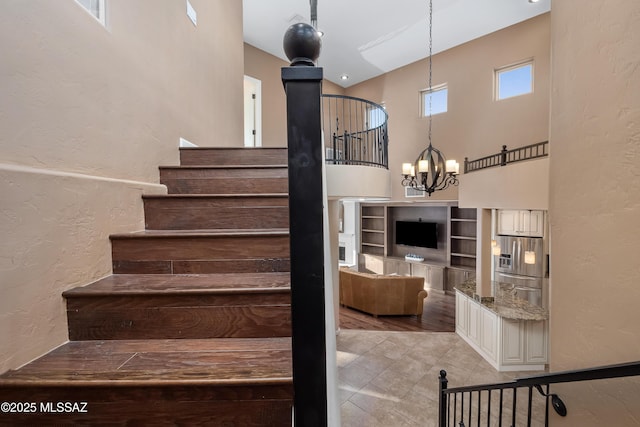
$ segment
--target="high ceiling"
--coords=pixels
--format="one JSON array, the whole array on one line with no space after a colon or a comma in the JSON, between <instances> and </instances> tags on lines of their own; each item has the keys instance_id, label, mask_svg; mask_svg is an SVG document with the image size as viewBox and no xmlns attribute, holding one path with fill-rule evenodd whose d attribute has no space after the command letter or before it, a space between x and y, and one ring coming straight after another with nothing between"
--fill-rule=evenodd
<instances>
[{"instance_id":1,"label":"high ceiling","mask_svg":"<svg viewBox=\"0 0 640 427\"><path fill-rule=\"evenodd\" d=\"M317 65L324 68L325 78L344 87L350 86L424 58L428 55L428 0L318 0L318 28L325 33L322 40L322 51ZM541 0L535 4L525 0L433 0L433 54L437 53L549 11L551 0ZM283 35L290 25L299 22L310 22L310 0L243 0L245 42L287 61L282 46ZM350 76L348 80L341 80L342 74Z\"/></svg>"}]
</instances>

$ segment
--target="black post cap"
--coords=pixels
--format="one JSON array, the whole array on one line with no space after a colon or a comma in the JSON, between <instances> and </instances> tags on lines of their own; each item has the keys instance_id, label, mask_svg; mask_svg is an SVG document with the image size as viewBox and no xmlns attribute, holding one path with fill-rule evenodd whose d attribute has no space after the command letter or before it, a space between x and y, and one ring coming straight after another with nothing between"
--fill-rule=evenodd
<instances>
[{"instance_id":1,"label":"black post cap","mask_svg":"<svg viewBox=\"0 0 640 427\"><path fill-rule=\"evenodd\" d=\"M304 23L298 23L289 27L285 33L283 41L284 52L291 62L291 66L305 65L306 66L314 66L315 62L319 58L321 47L321 38L316 29L311 25Z\"/></svg>"}]
</instances>

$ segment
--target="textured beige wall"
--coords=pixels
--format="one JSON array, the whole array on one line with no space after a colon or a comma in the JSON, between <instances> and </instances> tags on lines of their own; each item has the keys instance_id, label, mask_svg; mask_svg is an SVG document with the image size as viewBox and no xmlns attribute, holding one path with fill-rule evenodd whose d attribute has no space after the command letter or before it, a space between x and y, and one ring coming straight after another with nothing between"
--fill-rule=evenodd
<instances>
[{"instance_id":1,"label":"textured beige wall","mask_svg":"<svg viewBox=\"0 0 640 427\"><path fill-rule=\"evenodd\" d=\"M158 165L178 163L178 139L182 136L199 145L242 145L243 120L242 91L243 60L242 5L239 1L190 0L199 15L197 28L187 18L184 0L108 0L107 27L103 27L73 0L12 0L0 2L0 236L0 372L20 365L63 342L67 338L62 291L111 273L109 233L140 230L144 225L140 194L166 191L158 182Z\"/></svg>"},{"instance_id":2,"label":"textured beige wall","mask_svg":"<svg viewBox=\"0 0 640 427\"><path fill-rule=\"evenodd\" d=\"M551 258L550 368L555 371L640 360L640 270L638 259L640 247L640 66L640 3L636 0L621 0L613 2L586 2L579 0L565 0L552 3L552 82L550 133L551 150L550 167L550 208ZM569 416L565 419L555 418L553 425L572 426L628 426L640 424L640 379L603 381L554 387L568 404Z\"/></svg>"},{"instance_id":3,"label":"textured beige wall","mask_svg":"<svg viewBox=\"0 0 640 427\"><path fill-rule=\"evenodd\" d=\"M505 167L495 167L460 175L459 197L458 201L460 207L478 207L502 209L526 209L549 210L549 157L537 159L510 164ZM489 193L486 188L494 188Z\"/></svg>"},{"instance_id":4,"label":"textured beige wall","mask_svg":"<svg viewBox=\"0 0 640 427\"><path fill-rule=\"evenodd\" d=\"M289 65L289 63L280 59L253 46L245 43L244 48L244 74L262 81L262 145L279 147L287 145L286 112L286 99L281 78L281 68ZM323 80L323 94L343 94L345 89L327 80Z\"/></svg>"},{"instance_id":5,"label":"textured beige wall","mask_svg":"<svg viewBox=\"0 0 640 427\"><path fill-rule=\"evenodd\" d=\"M433 86L447 83L449 93L447 113L433 116L432 144L444 153L448 159L455 159L462 164L465 156L471 159L497 153L504 144L511 148L548 140L550 18L548 13L433 56ZM428 86L428 63L422 60L347 89L347 95L360 97L379 103L384 103L389 114L389 157L394 200L404 200L404 192L400 183L402 162L412 162L427 145L428 119L421 117L419 92ZM534 93L497 102L493 100L493 77L494 69L534 57ZM434 193L430 199L457 199L457 187ZM488 194L496 188L486 188Z\"/></svg>"}]
</instances>

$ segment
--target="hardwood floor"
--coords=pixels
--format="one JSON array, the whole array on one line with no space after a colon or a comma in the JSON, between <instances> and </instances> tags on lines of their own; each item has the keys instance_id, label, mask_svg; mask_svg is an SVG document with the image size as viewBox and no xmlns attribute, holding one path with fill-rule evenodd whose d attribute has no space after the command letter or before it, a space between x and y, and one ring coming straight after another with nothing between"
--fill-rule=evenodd
<instances>
[{"instance_id":1,"label":"hardwood floor","mask_svg":"<svg viewBox=\"0 0 640 427\"><path fill-rule=\"evenodd\" d=\"M382 316L376 317L356 310L341 306L339 314L340 329L351 329L385 331L419 331L442 332L455 332L455 296L442 294L435 292L430 292L424 303L424 311L422 317L414 316Z\"/></svg>"}]
</instances>

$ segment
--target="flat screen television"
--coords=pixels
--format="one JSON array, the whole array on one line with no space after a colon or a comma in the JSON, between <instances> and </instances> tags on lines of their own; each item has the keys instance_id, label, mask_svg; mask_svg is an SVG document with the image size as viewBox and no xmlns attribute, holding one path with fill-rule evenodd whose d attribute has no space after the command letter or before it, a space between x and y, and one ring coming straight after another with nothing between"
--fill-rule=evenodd
<instances>
[{"instance_id":1,"label":"flat screen television","mask_svg":"<svg viewBox=\"0 0 640 427\"><path fill-rule=\"evenodd\" d=\"M437 223L429 222L405 221L396 221L395 224L395 243L403 245L419 247L432 248L437 249L438 236L437 229Z\"/></svg>"}]
</instances>

